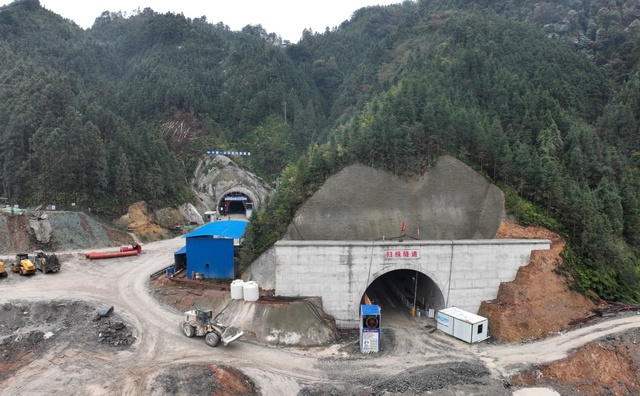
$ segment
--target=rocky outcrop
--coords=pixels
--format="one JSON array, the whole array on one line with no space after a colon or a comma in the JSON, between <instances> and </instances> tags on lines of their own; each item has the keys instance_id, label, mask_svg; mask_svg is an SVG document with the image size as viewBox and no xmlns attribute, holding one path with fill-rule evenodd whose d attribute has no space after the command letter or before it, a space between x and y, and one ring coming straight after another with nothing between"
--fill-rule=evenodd
<instances>
[{"instance_id":1,"label":"rocky outcrop","mask_svg":"<svg viewBox=\"0 0 640 396\"><path fill-rule=\"evenodd\" d=\"M193 205L189 204L185 204L178 208L179 209L169 207L158 209L153 212L153 218L155 223L162 227L167 228L184 225L188 222L200 220L201 222L197 224L202 224L202 220L201 216L199 217L195 217L194 220L187 218L181 209L182 206L188 206L193 207ZM194 207L195 213L198 214Z\"/></svg>"},{"instance_id":2,"label":"rocky outcrop","mask_svg":"<svg viewBox=\"0 0 640 396\"><path fill-rule=\"evenodd\" d=\"M500 189L489 183L482 176L460 161L450 156L443 156L429 172L418 178L404 178L362 165L351 165L332 177L300 208L288 229L285 239L302 240L371 240L409 238L430 240L489 239L494 237L504 216L504 196Z\"/></svg>"},{"instance_id":3,"label":"rocky outcrop","mask_svg":"<svg viewBox=\"0 0 640 396\"><path fill-rule=\"evenodd\" d=\"M29 227L38 242L45 244L47 244L50 242L52 230L51 223L48 218L40 219L41 218L35 219L29 219Z\"/></svg>"},{"instance_id":4,"label":"rocky outcrop","mask_svg":"<svg viewBox=\"0 0 640 396\"><path fill-rule=\"evenodd\" d=\"M190 203L182 204L178 209L183 218L190 224L194 224L203 225L204 221L202 215L198 211L194 205Z\"/></svg>"}]
</instances>

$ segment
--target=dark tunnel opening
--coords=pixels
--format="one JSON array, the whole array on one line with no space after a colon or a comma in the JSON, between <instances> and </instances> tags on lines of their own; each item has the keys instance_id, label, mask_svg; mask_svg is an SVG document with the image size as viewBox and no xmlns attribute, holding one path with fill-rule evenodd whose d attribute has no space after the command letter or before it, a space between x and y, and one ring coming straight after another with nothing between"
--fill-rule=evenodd
<instances>
[{"instance_id":1,"label":"dark tunnel opening","mask_svg":"<svg viewBox=\"0 0 640 396\"><path fill-rule=\"evenodd\" d=\"M245 194L237 192L233 192L225 195L218 204L218 212L220 216L235 215L241 215L248 218L251 215L253 207L253 201Z\"/></svg>"},{"instance_id":2,"label":"dark tunnel opening","mask_svg":"<svg viewBox=\"0 0 640 396\"><path fill-rule=\"evenodd\" d=\"M441 290L431 278L424 274L414 270L403 269L389 272L375 279L366 290L362 303L367 303L367 298L371 303L381 306L381 315L386 324L402 325L402 318L408 318L414 316L419 318L432 319L436 311L445 307L444 297Z\"/></svg>"}]
</instances>

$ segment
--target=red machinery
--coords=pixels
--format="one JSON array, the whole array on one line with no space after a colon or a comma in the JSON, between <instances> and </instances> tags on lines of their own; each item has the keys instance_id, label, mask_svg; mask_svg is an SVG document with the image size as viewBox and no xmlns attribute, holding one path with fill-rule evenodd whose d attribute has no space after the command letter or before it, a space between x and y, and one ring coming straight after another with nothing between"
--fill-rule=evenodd
<instances>
[{"instance_id":1,"label":"red machinery","mask_svg":"<svg viewBox=\"0 0 640 396\"><path fill-rule=\"evenodd\" d=\"M87 253L85 258L93 259L97 259L112 258L121 257L134 256L140 253L142 249L141 244L135 243L130 246L124 246L120 247L120 251L114 252L95 252Z\"/></svg>"}]
</instances>

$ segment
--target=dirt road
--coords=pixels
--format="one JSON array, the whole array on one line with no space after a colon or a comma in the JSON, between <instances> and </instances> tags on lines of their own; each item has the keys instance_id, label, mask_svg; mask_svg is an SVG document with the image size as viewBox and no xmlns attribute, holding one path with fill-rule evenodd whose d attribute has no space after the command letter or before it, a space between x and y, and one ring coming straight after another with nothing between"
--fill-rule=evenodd
<instances>
[{"instance_id":1,"label":"dirt road","mask_svg":"<svg viewBox=\"0 0 640 396\"><path fill-rule=\"evenodd\" d=\"M610 320L568 332L559 333L557 336L544 340L527 344L503 345L477 345L475 352L482 360L486 362L488 367L503 376L507 377L516 373L525 364L533 364L538 365L566 358L570 351L605 336L640 327L640 315L634 315Z\"/></svg>"},{"instance_id":2,"label":"dirt road","mask_svg":"<svg viewBox=\"0 0 640 396\"><path fill-rule=\"evenodd\" d=\"M134 328L133 333L138 339L133 348L119 351L95 349L82 342L68 344L48 351L24 369L30 375L13 375L0 384L0 395L40 394L55 395L140 395L189 394L187 390L156 386L168 372L188 383L193 367L203 364L222 365L240 370L252 381L261 395L327 394L390 394L401 395L429 393L433 395L476 394L511 395L513 390L503 387L503 379L529 363L539 363L563 357L571 349L609 333L640 326L640 316L631 316L598 324L535 343L502 346L488 343L469 345L437 332L431 332L413 318L407 316L403 326L385 329L383 336L383 350L377 355L360 355L353 337L335 345L313 348L272 348L239 341L226 347L208 348L202 339L187 339L181 332L178 325L181 313L156 301L148 292L149 274L173 263L173 252L184 246L184 239L176 238L143 246L143 253L135 257L91 261L85 258L84 251L58 253L63 265L60 273L22 277L13 274L0 282L0 302L21 301L80 300L94 303L97 307L110 306Z\"/></svg>"}]
</instances>

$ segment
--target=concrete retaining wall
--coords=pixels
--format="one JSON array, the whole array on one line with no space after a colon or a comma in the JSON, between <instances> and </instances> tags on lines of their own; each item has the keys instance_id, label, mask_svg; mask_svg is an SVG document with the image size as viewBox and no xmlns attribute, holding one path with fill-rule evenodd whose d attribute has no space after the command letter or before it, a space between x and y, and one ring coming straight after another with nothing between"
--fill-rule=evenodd
<instances>
[{"instance_id":1,"label":"concrete retaining wall","mask_svg":"<svg viewBox=\"0 0 640 396\"><path fill-rule=\"evenodd\" d=\"M318 296L322 298L325 311L334 316L339 326L345 328L358 327L359 303L368 286L377 278L390 271L406 269L419 271L432 279L441 290L447 307L454 306L470 312L478 312L481 301L495 299L501 282L513 280L519 267L529 263L531 251L550 249L550 240L469 240L392 242L332 241L300 241L280 240L275 245L276 274L275 279L275 294L281 296Z\"/></svg>"}]
</instances>

